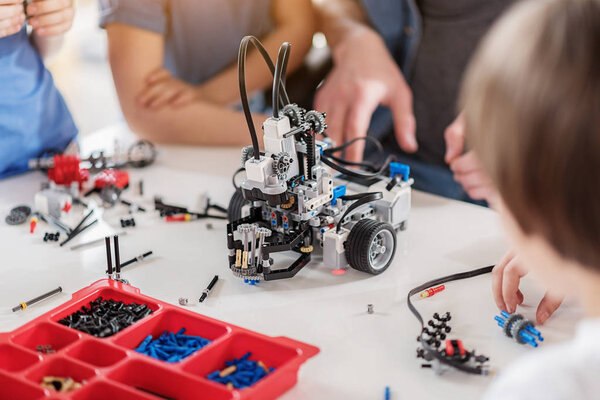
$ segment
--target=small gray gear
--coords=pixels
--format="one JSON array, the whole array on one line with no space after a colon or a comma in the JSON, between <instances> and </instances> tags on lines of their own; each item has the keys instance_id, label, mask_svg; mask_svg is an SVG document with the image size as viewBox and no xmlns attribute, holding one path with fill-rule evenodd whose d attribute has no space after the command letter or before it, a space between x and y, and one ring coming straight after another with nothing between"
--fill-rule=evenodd
<instances>
[{"instance_id":1,"label":"small gray gear","mask_svg":"<svg viewBox=\"0 0 600 400\"><path fill-rule=\"evenodd\" d=\"M254 153L253 146L247 146L242 148L242 153L241 157L242 167L246 167L245 166L246 161L253 157L254 157Z\"/></svg>"},{"instance_id":2,"label":"small gray gear","mask_svg":"<svg viewBox=\"0 0 600 400\"><path fill-rule=\"evenodd\" d=\"M525 342L519 333L523 330L525 329L528 324L532 324L533 325L532 321L531 321L527 319L522 319L513 323L510 329L512 337L519 343L522 344Z\"/></svg>"},{"instance_id":3,"label":"small gray gear","mask_svg":"<svg viewBox=\"0 0 600 400\"><path fill-rule=\"evenodd\" d=\"M305 121L309 123L311 126L315 135L322 134L328 126L325 123L325 118L323 114L315 110L311 110L306 113L305 117Z\"/></svg>"},{"instance_id":4,"label":"small gray gear","mask_svg":"<svg viewBox=\"0 0 600 400\"><path fill-rule=\"evenodd\" d=\"M284 179L287 172L288 172L289 168L293 161L292 157L286 152L281 152L273 156L274 162L273 167L277 175L280 179Z\"/></svg>"},{"instance_id":5,"label":"small gray gear","mask_svg":"<svg viewBox=\"0 0 600 400\"><path fill-rule=\"evenodd\" d=\"M303 123L305 110L300 107L297 104L293 103L287 105L283 107L282 113L290 119L290 123L292 127L296 127Z\"/></svg>"}]
</instances>

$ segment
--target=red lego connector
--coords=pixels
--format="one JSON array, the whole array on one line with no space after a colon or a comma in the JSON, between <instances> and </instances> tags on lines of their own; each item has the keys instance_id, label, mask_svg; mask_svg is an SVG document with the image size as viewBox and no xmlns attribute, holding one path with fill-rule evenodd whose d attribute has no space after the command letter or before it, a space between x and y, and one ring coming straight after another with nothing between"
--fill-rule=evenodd
<instances>
[{"instance_id":1,"label":"red lego connector","mask_svg":"<svg viewBox=\"0 0 600 400\"><path fill-rule=\"evenodd\" d=\"M72 155L54 155L54 167L49 169L48 170L48 179L59 185L69 185L74 182L78 182L81 189L82 183L89 179L89 171L79 167L81 161L79 157Z\"/></svg>"},{"instance_id":2,"label":"red lego connector","mask_svg":"<svg viewBox=\"0 0 600 400\"><path fill-rule=\"evenodd\" d=\"M95 189L99 190L107 186L114 186L120 189L126 188L129 184L129 173L126 171L114 169L105 169L95 178L94 185Z\"/></svg>"}]
</instances>

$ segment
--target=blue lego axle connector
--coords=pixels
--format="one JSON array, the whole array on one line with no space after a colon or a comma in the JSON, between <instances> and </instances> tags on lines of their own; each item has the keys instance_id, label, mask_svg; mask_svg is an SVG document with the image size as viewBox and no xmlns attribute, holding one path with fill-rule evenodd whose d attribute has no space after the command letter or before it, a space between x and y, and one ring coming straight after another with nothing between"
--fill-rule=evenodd
<instances>
[{"instance_id":1,"label":"blue lego axle connector","mask_svg":"<svg viewBox=\"0 0 600 400\"><path fill-rule=\"evenodd\" d=\"M515 313L511 314L503 310L500 316L495 316L494 318L497 322L499 326L503 328L505 334L509 337L514 339L521 344L528 344L535 348L538 347L538 341L542 342L544 339L539 331L535 327L533 322L525 318L520 314Z\"/></svg>"}]
</instances>

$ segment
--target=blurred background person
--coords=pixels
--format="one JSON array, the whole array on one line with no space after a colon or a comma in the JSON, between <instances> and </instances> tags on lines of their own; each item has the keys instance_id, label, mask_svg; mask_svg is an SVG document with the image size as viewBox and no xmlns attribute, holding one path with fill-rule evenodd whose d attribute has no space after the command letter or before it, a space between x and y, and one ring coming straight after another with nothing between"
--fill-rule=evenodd
<instances>
[{"instance_id":1,"label":"blurred background person","mask_svg":"<svg viewBox=\"0 0 600 400\"><path fill-rule=\"evenodd\" d=\"M72 0L48 0L31 2L24 8L23 0L0 0L0 178L26 171L28 167L28 160L34 158L47 151L63 151L77 134L77 129L69 111L61 95L55 86L50 72L45 67L44 60L56 54L62 45L64 35L71 27L74 15ZM26 23L25 9L28 18Z\"/></svg>"},{"instance_id":2,"label":"blurred background person","mask_svg":"<svg viewBox=\"0 0 600 400\"><path fill-rule=\"evenodd\" d=\"M243 113L235 108L239 100L237 57L240 40L247 35L254 35L260 39L274 60L281 43L287 41L293 44L288 69L290 74L299 68L311 46L316 23L310 0L100 0L100 25L106 29L108 40L108 56L121 108L129 127L141 137L154 141L214 145L238 145L248 143L249 139ZM259 53L251 48L248 53L246 82L249 94L271 88L272 78ZM257 116L256 120L259 124L266 116Z\"/></svg>"},{"instance_id":3,"label":"blurred background person","mask_svg":"<svg viewBox=\"0 0 600 400\"><path fill-rule=\"evenodd\" d=\"M328 132L338 143L369 134L383 140L387 151L398 155L400 161L410 165L417 189L461 200L490 199L494 194L490 181L482 171L478 161L471 152L464 153L464 130L461 117L457 117L457 95L464 70L477 44L492 24L514 0L316 0L322 29L332 50L334 66L316 96L315 108L328 113ZM346 156L356 162L363 158L364 142L359 142L348 149Z\"/></svg>"}]
</instances>

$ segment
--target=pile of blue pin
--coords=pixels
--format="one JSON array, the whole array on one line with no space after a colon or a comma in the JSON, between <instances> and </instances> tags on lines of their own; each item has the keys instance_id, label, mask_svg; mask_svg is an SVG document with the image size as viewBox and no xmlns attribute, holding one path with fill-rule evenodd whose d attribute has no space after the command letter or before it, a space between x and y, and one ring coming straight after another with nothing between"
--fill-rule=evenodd
<instances>
[{"instance_id":1,"label":"pile of blue pin","mask_svg":"<svg viewBox=\"0 0 600 400\"><path fill-rule=\"evenodd\" d=\"M252 355L250 351L240 358L225 362L226 368L221 371L217 370L208 375L207 378L225 385L231 388L242 389L251 386L275 370L273 367L267 368L263 362L251 360L247 359Z\"/></svg>"},{"instance_id":2,"label":"pile of blue pin","mask_svg":"<svg viewBox=\"0 0 600 400\"><path fill-rule=\"evenodd\" d=\"M80 310L58 321L60 323L69 327L89 334L101 338L107 337L113 335L152 313L152 311L146 304L128 303L111 299L105 300L101 296L90 302L90 307L82 306Z\"/></svg>"},{"instance_id":3,"label":"pile of blue pin","mask_svg":"<svg viewBox=\"0 0 600 400\"><path fill-rule=\"evenodd\" d=\"M210 340L198 336L184 335L185 328L181 328L176 334L172 332L165 331L159 338L155 339L150 335L144 339L135 351L166 362L173 363L181 361L203 347L209 344Z\"/></svg>"}]
</instances>

